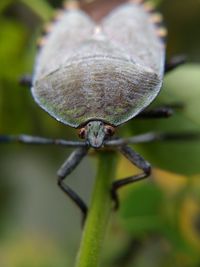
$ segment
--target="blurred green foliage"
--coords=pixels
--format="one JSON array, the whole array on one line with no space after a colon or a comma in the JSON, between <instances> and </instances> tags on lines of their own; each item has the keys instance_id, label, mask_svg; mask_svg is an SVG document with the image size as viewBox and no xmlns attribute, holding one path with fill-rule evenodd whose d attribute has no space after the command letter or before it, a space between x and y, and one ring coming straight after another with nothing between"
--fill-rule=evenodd
<instances>
[{"instance_id":1,"label":"blurred green foliage","mask_svg":"<svg viewBox=\"0 0 200 267\"><path fill-rule=\"evenodd\" d=\"M196 141L186 142L146 144L135 148L152 163L155 169L153 176L153 182L143 182L121 191L122 202L120 212L115 215L105 246L103 266L144 267L148 266L161 267L169 266L194 267L200 265L200 211L199 207L200 199L200 160L200 142ZM81 232L79 223L80 219L79 214L75 209L56 187L55 174L57 169L69 152L55 148L23 147L15 145L1 145L0 152L0 235L0 266L13 267L20 267L27 266L42 267L47 266L51 267L73 266L75 256ZM23 73L32 73L36 51L36 41L42 31L42 25L51 18L56 7L60 7L62 1L28 0L1 0L0 9L0 134L14 134L23 133L56 137L76 138L76 131L57 122L35 104L30 94L29 90L18 85L18 81ZM156 2L164 15L169 32L167 51L167 57L177 54L187 54L189 63L166 76L162 92L153 105L181 102L185 105L184 109L176 112L173 118L167 120L145 121L131 121L119 129L119 134L123 136L149 131L165 131L169 132L190 131L200 131L200 110L199 106L200 92L200 49L200 37L199 33L200 21L200 2L196 0L165 0ZM93 177L94 162L86 160L72 176L71 184L89 200L92 180L86 177ZM125 161L120 158L119 165L119 177L124 177L137 171Z\"/></svg>"}]
</instances>

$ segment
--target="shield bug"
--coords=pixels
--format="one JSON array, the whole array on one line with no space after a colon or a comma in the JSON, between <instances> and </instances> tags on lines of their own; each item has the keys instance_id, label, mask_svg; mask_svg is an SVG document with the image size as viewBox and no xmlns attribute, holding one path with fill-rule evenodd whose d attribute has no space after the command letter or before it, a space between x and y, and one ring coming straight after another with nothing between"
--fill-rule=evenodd
<instances>
[{"instance_id":1,"label":"shield bug","mask_svg":"<svg viewBox=\"0 0 200 267\"><path fill-rule=\"evenodd\" d=\"M117 193L118 189L125 185L148 177L151 172L151 165L127 145L137 143L170 138L170 135L145 134L125 139L118 139L112 138L115 132L115 128L135 117L168 117L171 113L171 109L166 107L148 111L144 111L156 97L161 89L164 73L182 63L182 58L177 58L169 64L165 65L165 44L166 30L162 25L162 16L156 12L150 4L137 0L124 1L120 0L104 1L92 1L97 3L86 4L74 0L67 3L64 10L48 29L48 33L40 41L41 45L36 60L34 73L31 83L31 89L33 97L40 107L46 111L57 120L67 125L78 129L78 134L84 141L55 140L46 138L22 135L18 136L1 136L1 142L19 141L24 143L53 144L76 148L58 171L58 184L61 188L78 206L85 216L87 212L87 207L82 199L70 188L64 183L64 179L72 172L86 154L90 148L97 149L105 147L111 147L118 150L130 161L140 169L143 173L114 182L111 189L112 196L117 208L119 204ZM26 84L28 80L26 76Z\"/></svg>"}]
</instances>

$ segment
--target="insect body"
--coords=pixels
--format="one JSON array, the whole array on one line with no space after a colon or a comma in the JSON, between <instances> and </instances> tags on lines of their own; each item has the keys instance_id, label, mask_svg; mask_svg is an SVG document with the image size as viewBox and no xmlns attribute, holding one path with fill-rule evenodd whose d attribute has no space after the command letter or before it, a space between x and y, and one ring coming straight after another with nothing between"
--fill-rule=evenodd
<instances>
[{"instance_id":1,"label":"insect body","mask_svg":"<svg viewBox=\"0 0 200 267\"><path fill-rule=\"evenodd\" d=\"M162 84L165 59L165 51L163 43L158 33L158 28L155 24L151 22L153 15L146 11L144 5L138 4L134 1L127 2L117 7L101 20L98 24L87 14L78 8L70 10L66 10L62 16L52 27L52 31L46 36L45 44L41 49L38 56L36 64L32 90L33 97L40 106L58 120L68 125L76 128L86 125L84 136L92 147L101 147L104 141L107 136L106 125L114 126L118 126L134 117L152 102L159 92Z\"/></svg>"},{"instance_id":2,"label":"insect body","mask_svg":"<svg viewBox=\"0 0 200 267\"><path fill-rule=\"evenodd\" d=\"M182 60L177 61L169 66L165 66L165 46L163 40L167 31L161 27L162 17L153 10L151 6L139 0L125 1L120 0L102 1L96 0L98 8L103 7L103 15L99 13L99 9L88 9L89 4L83 5L83 9L78 8L83 4L75 1L69 2L62 16L52 25L51 30L42 42L44 44L40 49L36 62L32 85L32 94L37 103L52 116L66 125L79 129L79 135L85 141L78 141L56 140L45 138L21 135L17 136L0 136L0 142L6 142L19 141L23 143L46 144L53 144L76 148L58 171L58 184L61 188L78 206L85 216L87 212L87 207L82 199L70 188L64 183L64 179L73 171L91 147L96 149L101 147L108 146L116 149L141 170L140 174L129 177L113 182L111 190L112 196L117 208L119 204L117 190L127 184L149 177L152 166L126 144L139 143L167 139L169 136L153 133L140 135L126 139L111 139L115 128L136 116L146 118L151 117L166 117L170 115L169 109L159 109L148 112L144 110L155 98L161 89L164 72L165 72L180 64Z\"/></svg>"}]
</instances>

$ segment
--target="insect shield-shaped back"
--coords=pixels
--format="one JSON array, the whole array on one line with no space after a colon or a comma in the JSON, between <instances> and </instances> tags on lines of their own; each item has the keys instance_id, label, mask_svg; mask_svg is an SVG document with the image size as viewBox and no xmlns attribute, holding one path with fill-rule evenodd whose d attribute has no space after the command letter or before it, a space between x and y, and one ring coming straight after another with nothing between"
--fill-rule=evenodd
<instances>
[{"instance_id":1,"label":"insect shield-shaped back","mask_svg":"<svg viewBox=\"0 0 200 267\"><path fill-rule=\"evenodd\" d=\"M62 16L53 26L51 33L47 36L45 44L40 51L37 60L32 91L34 97L38 104L58 120L73 127L78 127L90 120L100 120L115 126L122 124L133 117L152 102L160 90L162 84L164 64L164 47L160 37L156 34L157 28L151 21L151 14L145 10L144 6L136 3L133 1L119 6L103 18L101 20L98 25L84 12L78 9L73 9L65 12Z\"/></svg>"}]
</instances>

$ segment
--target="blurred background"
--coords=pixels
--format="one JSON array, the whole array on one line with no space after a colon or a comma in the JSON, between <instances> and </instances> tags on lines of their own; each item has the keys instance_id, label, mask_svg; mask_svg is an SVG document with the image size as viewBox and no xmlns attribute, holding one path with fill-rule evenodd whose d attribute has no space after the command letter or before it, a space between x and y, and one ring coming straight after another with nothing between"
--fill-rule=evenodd
<instances>
[{"instance_id":1,"label":"blurred background","mask_svg":"<svg viewBox=\"0 0 200 267\"><path fill-rule=\"evenodd\" d=\"M191 267L200 266L200 141L191 141L168 142L139 145L134 148L153 164L153 173L151 181L145 181L128 187L121 191L121 207L119 211L113 214L112 222L106 239L102 261L102 267L147 267L183 266ZM67 148L46 147L10 144L0 144L0 267L54 267L73 266L81 235L81 219L80 212L60 190L57 186L56 172L70 152ZM36 51L37 40L41 35L43 25L51 19L56 8L63 6L61 0L1 0L0 6L0 134L17 134L22 133L52 137L60 137L68 139L77 139L76 131L59 123L38 107L33 100L29 89L18 85L18 80L23 74L32 73ZM155 2L163 14L169 32L167 50L167 58L178 54L185 54L188 58L188 63L165 76L163 91L152 105L157 106L164 104L180 102L184 104L184 109L176 112L173 118L153 121L131 121L121 127L117 133L121 136L128 136L149 131L165 131L169 132L200 131L200 22L200 0L164 0ZM68 179L68 183L89 203L96 172L96 157L87 157L79 166ZM117 177L121 178L139 171L118 155Z\"/></svg>"}]
</instances>

